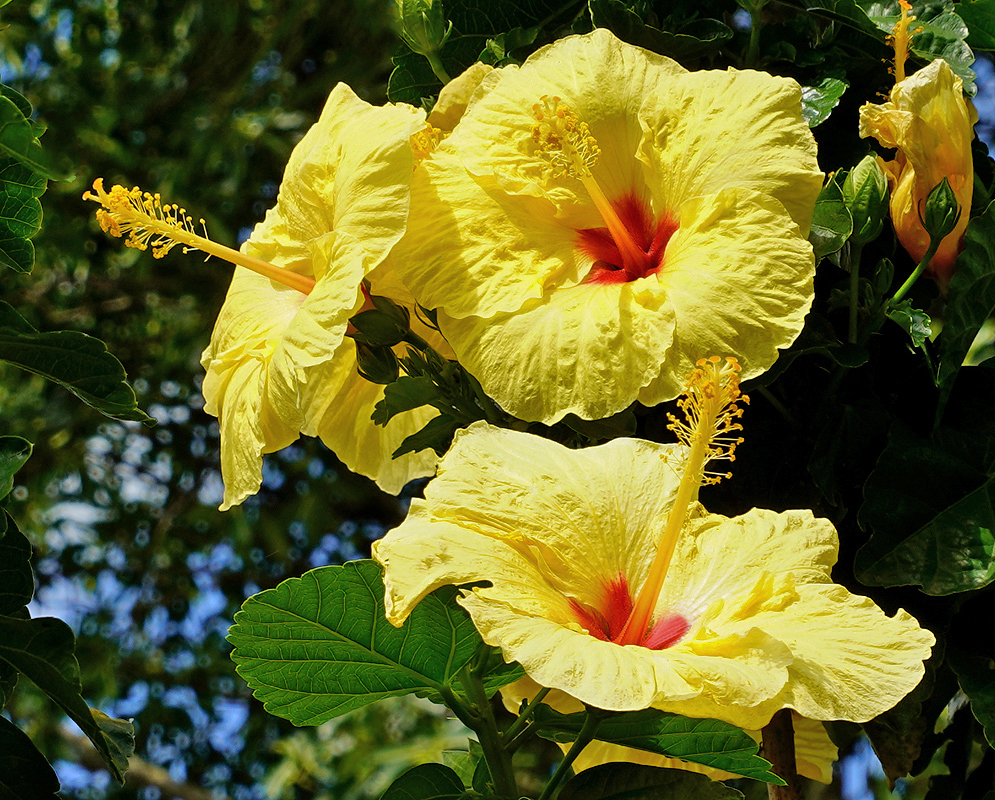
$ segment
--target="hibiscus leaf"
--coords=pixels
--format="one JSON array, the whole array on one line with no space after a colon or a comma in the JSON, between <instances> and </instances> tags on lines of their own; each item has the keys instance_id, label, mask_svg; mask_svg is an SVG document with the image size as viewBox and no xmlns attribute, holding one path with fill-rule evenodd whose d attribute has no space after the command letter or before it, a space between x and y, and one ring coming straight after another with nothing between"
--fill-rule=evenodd
<instances>
[{"instance_id":1,"label":"hibiscus leaf","mask_svg":"<svg viewBox=\"0 0 995 800\"><path fill-rule=\"evenodd\" d=\"M270 713L300 725L314 725L386 697L415 693L436 696L445 685L454 683L458 672L473 656L482 642L467 614L453 601L457 590L446 586L422 600L402 627L396 628L386 622L381 568L370 559L319 568L246 599L228 635L237 671Z\"/></svg>"},{"instance_id":2,"label":"hibiscus leaf","mask_svg":"<svg viewBox=\"0 0 995 800\"><path fill-rule=\"evenodd\" d=\"M853 220L836 177L831 176L817 198L809 236L809 240L815 252L816 262L827 256L840 250L852 233L853 229Z\"/></svg>"},{"instance_id":3,"label":"hibiscus leaf","mask_svg":"<svg viewBox=\"0 0 995 800\"><path fill-rule=\"evenodd\" d=\"M995 580L995 478L989 477L995 470L995 421L991 417L989 399L995 391L995 370L979 367L972 369L972 381L954 399L947 417L953 422L936 430L929 438L921 437L899 423L894 424L886 447L864 486L864 503L857 518L863 528L874 531L869 541L858 551L855 561L855 575L864 584L888 586L918 584L926 594L941 595L981 588ZM964 398L973 398L970 404L959 401Z\"/></svg>"},{"instance_id":4,"label":"hibiscus leaf","mask_svg":"<svg viewBox=\"0 0 995 800\"><path fill-rule=\"evenodd\" d=\"M780 785L785 783L770 771L771 764L758 755L759 746L749 735L728 723L709 719L694 719L651 709L614 714L605 718L598 727L596 739L648 751L669 757L702 764L736 774ZM540 737L561 743L573 742L587 717L586 711L564 715L542 704L535 713L536 732Z\"/></svg>"},{"instance_id":5,"label":"hibiscus leaf","mask_svg":"<svg viewBox=\"0 0 995 800\"><path fill-rule=\"evenodd\" d=\"M37 130L23 112L22 97L14 98L5 92L0 98L0 153L14 159L32 171L48 179L61 180L68 178L67 171L54 166L50 157L42 148L37 136Z\"/></svg>"},{"instance_id":6,"label":"hibiscus leaf","mask_svg":"<svg viewBox=\"0 0 995 800\"><path fill-rule=\"evenodd\" d=\"M455 772L465 787L471 786L476 767L481 758L481 754L465 750L451 750L442 750L441 756L443 764Z\"/></svg>"},{"instance_id":7,"label":"hibiscus leaf","mask_svg":"<svg viewBox=\"0 0 995 800\"><path fill-rule=\"evenodd\" d=\"M0 658L29 678L43 691L75 722L91 741L115 779L122 783L134 745L133 730L130 724L121 720L114 720L99 712L90 709L82 697L79 665L75 655L75 638L69 626L55 618L22 619L8 616L0 616Z\"/></svg>"},{"instance_id":8,"label":"hibiscus leaf","mask_svg":"<svg viewBox=\"0 0 995 800\"><path fill-rule=\"evenodd\" d=\"M711 780L708 776L677 769L671 769L624 763L608 763L586 770L566 783L558 796L558 800L658 800L662 798L693 798L697 800L742 800L743 794L737 790L720 782Z\"/></svg>"},{"instance_id":9,"label":"hibiscus leaf","mask_svg":"<svg viewBox=\"0 0 995 800\"><path fill-rule=\"evenodd\" d=\"M988 744L995 749L995 660L984 655L979 655L959 649L951 648L948 657L948 661L956 674L962 690L971 701L971 710L977 720L983 727Z\"/></svg>"},{"instance_id":10,"label":"hibiscus leaf","mask_svg":"<svg viewBox=\"0 0 995 800\"><path fill-rule=\"evenodd\" d=\"M21 800L57 800L60 784L56 774L50 764L26 735L11 722L4 717L0 717L0 753L4 754L0 762L0 797Z\"/></svg>"},{"instance_id":11,"label":"hibiscus leaf","mask_svg":"<svg viewBox=\"0 0 995 800\"><path fill-rule=\"evenodd\" d=\"M849 85L846 81L836 77L826 77L815 85L802 87L802 115L809 127L814 128L826 120L837 105Z\"/></svg>"},{"instance_id":12,"label":"hibiscus leaf","mask_svg":"<svg viewBox=\"0 0 995 800\"><path fill-rule=\"evenodd\" d=\"M12 519L4 512L0 512L3 524L0 531L0 615L15 616L20 614L30 601L33 594L33 579L30 567L31 547L25 536L20 532Z\"/></svg>"},{"instance_id":13,"label":"hibiscus leaf","mask_svg":"<svg viewBox=\"0 0 995 800\"><path fill-rule=\"evenodd\" d=\"M16 436L1 436L0 441L0 499L5 498L13 488L13 476L28 459L32 451L33 445L23 438Z\"/></svg>"},{"instance_id":14,"label":"hibiscus leaf","mask_svg":"<svg viewBox=\"0 0 995 800\"><path fill-rule=\"evenodd\" d=\"M408 770L395 780L381 796L380 800L456 800L464 794L464 785L458 774L448 767L440 764L429 763L420 765Z\"/></svg>"},{"instance_id":15,"label":"hibiscus leaf","mask_svg":"<svg viewBox=\"0 0 995 800\"><path fill-rule=\"evenodd\" d=\"M400 377L392 383L385 386L383 399L376 404L372 418L374 424L385 426L391 418L406 411L432 404L439 396L439 390L431 378L427 376L414 377L405 375Z\"/></svg>"},{"instance_id":16,"label":"hibiscus leaf","mask_svg":"<svg viewBox=\"0 0 995 800\"><path fill-rule=\"evenodd\" d=\"M914 347L921 347L931 334L931 319L927 313L913 307L910 299L906 299L887 311L887 317L898 324L910 335Z\"/></svg>"},{"instance_id":17,"label":"hibiscus leaf","mask_svg":"<svg viewBox=\"0 0 995 800\"><path fill-rule=\"evenodd\" d=\"M692 60L715 55L733 35L732 30L718 19L699 19L677 32L665 31L647 24L637 13L620 0L590 0L589 5L594 26L608 29L623 41L681 61Z\"/></svg>"},{"instance_id":18,"label":"hibiscus leaf","mask_svg":"<svg viewBox=\"0 0 995 800\"><path fill-rule=\"evenodd\" d=\"M406 437L392 455L392 458L397 458L410 452L417 452L431 447L440 457L448 450L456 430L461 427L461 423L449 414L440 414L432 419L419 431Z\"/></svg>"},{"instance_id":19,"label":"hibiscus leaf","mask_svg":"<svg viewBox=\"0 0 995 800\"><path fill-rule=\"evenodd\" d=\"M0 359L60 384L90 406L113 418L151 423L152 419L138 408L135 393L126 382L126 373L119 360L107 351L104 343L98 339L76 331L38 332L7 303L0 302Z\"/></svg>"},{"instance_id":20,"label":"hibiscus leaf","mask_svg":"<svg viewBox=\"0 0 995 800\"><path fill-rule=\"evenodd\" d=\"M966 41L971 48L983 50L995 50L995 0L961 0L957 7L957 12L970 30Z\"/></svg>"},{"instance_id":21,"label":"hibiscus leaf","mask_svg":"<svg viewBox=\"0 0 995 800\"><path fill-rule=\"evenodd\" d=\"M42 207L39 199L48 186L46 178L10 157L0 157L0 262L19 272L29 272L34 264L34 247L30 239L40 230L42 221Z\"/></svg>"},{"instance_id":22,"label":"hibiscus leaf","mask_svg":"<svg viewBox=\"0 0 995 800\"><path fill-rule=\"evenodd\" d=\"M971 220L965 233L963 250L957 259L954 274L950 282L943 330L938 339L940 349L937 382L940 388L940 397L937 413L938 420L942 413L962 364L978 332L986 321L995 311L995 250L990 246L995 237L995 202L982 215Z\"/></svg>"}]
</instances>

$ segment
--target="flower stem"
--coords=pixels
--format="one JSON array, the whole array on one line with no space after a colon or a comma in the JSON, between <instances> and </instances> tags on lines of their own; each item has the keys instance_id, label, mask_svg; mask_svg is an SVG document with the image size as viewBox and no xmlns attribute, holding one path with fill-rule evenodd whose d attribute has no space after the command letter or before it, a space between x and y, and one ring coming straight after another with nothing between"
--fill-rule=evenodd
<instances>
[{"instance_id":1,"label":"flower stem","mask_svg":"<svg viewBox=\"0 0 995 800\"><path fill-rule=\"evenodd\" d=\"M594 738L606 712L588 707L587 715L577 738L557 767L554 773L540 795L539 800L548 800L555 796L575 760L580 753Z\"/></svg>"},{"instance_id":2,"label":"flower stem","mask_svg":"<svg viewBox=\"0 0 995 800\"><path fill-rule=\"evenodd\" d=\"M915 283L929 264L936 252L942 240L935 237L931 237L929 246L921 261L913 272L906 280L887 304L890 308L900 302Z\"/></svg>"},{"instance_id":3,"label":"flower stem","mask_svg":"<svg viewBox=\"0 0 995 800\"><path fill-rule=\"evenodd\" d=\"M771 720L762 730L763 755L771 762L774 773L785 781L786 786L767 785L769 800L801 800L801 795L796 765L793 724L790 709L782 709L775 713Z\"/></svg>"},{"instance_id":4,"label":"flower stem","mask_svg":"<svg viewBox=\"0 0 995 800\"><path fill-rule=\"evenodd\" d=\"M858 340L859 283L859 277L861 246L855 242L851 240L849 257L850 273L850 296L848 342L854 345Z\"/></svg>"},{"instance_id":5,"label":"flower stem","mask_svg":"<svg viewBox=\"0 0 995 800\"><path fill-rule=\"evenodd\" d=\"M511 743L516 736L526 727L535 711L549 692L550 688L542 688L535 697L530 700L520 712L518 717L508 729L504 732L503 736L506 746Z\"/></svg>"},{"instance_id":6,"label":"flower stem","mask_svg":"<svg viewBox=\"0 0 995 800\"><path fill-rule=\"evenodd\" d=\"M750 9L751 25L750 40L744 66L749 69L755 68L759 60L760 45L761 15L761 7Z\"/></svg>"},{"instance_id":7,"label":"flower stem","mask_svg":"<svg viewBox=\"0 0 995 800\"><path fill-rule=\"evenodd\" d=\"M504 748L501 733L498 729L491 705L487 697L478 670L470 666L466 666L460 671L461 681L468 698L475 710L479 721L477 725L471 727L477 734L497 794L502 797L517 798L519 794L509 753Z\"/></svg>"},{"instance_id":8,"label":"flower stem","mask_svg":"<svg viewBox=\"0 0 995 800\"><path fill-rule=\"evenodd\" d=\"M448 73L442 64L441 60L436 52L425 55L436 77L444 84L449 83L451 79Z\"/></svg>"}]
</instances>

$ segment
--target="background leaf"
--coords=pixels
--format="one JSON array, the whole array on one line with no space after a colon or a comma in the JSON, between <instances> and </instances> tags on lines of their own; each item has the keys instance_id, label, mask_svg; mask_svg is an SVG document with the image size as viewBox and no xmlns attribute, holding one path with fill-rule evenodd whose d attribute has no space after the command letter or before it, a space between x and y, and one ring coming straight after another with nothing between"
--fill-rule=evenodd
<instances>
[{"instance_id":1,"label":"background leaf","mask_svg":"<svg viewBox=\"0 0 995 800\"><path fill-rule=\"evenodd\" d=\"M1 436L0 441L0 499L6 497L13 488L14 475L24 464L30 456L33 446L29 441L17 436Z\"/></svg>"},{"instance_id":2,"label":"background leaf","mask_svg":"<svg viewBox=\"0 0 995 800\"><path fill-rule=\"evenodd\" d=\"M940 399L936 417L941 415L965 357L981 326L995 311L995 250L990 245L995 239L995 204L991 204L982 215L971 220L965 233L963 250L957 259L954 274L950 282L943 330L938 339L940 350L937 381L940 388Z\"/></svg>"},{"instance_id":3,"label":"background leaf","mask_svg":"<svg viewBox=\"0 0 995 800\"><path fill-rule=\"evenodd\" d=\"M984 729L985 737L990 746L995 747L995 660L984 655L977 655L957 649L951 648L948 658L963 691L971 700L972 713Z\"/></svg>"},{"instance_id":4,"label":"background leaf","mask_svg":"<svg viewBox=\"0 0 995 800\"><path fill-rule=\"evenodd\" d=\"M458 671L470 660L482 642L467 614L455 602L456 589L447 586L422 600L401 629L387 623L383 603L384 591L380 566L370 559L316 569L246 600L229 634L237 670L269 712L290 720L296 725L314 725L383 698L412 693L438 693L442 686L452 684Z\"/></svg>"},{"instance_id":5,"label":"background leaf","mask_svg":"<svg viewBox=\"0 0 995 800\"><path fill-rule=\"evenodd\" d=\"M711 780L708 776L677 769L670 769L622 763L609 763L585 770L566 783L559 796L559 800L740 800L744 797L741 792L720 782Z\"/></svg>"},{"instance_id":6,"label":"background leaf","mask_svg":"<svg viewBox=\"0 0 995 800\"><path fill-rule=\"evenodd\" d=\"M0 752L3 756L0 760L0 800L57 800L60 783L52 767L27 736L7 719L0 715Z\"/></svg>"},{"instance_id":7,"label":"background leaf","mask_svg":"<svg viewBox=\"0 0 995 800\"><path fill-rule=\"evenodd\" d=\"M783 781L770 771L770 763L757 755L759 746L748 734L730 724L715 720L689 718L650 709L643 711L622 713L608 717L599 726L596 739L698 763L746 777L782 785ZM563 744L574 741L586 717L586 712L564 715L542 704L536 711L537 735Z\"/></svg>"},{"instance_id":8,"label":"background leaf","mask_svg":"<svg viewBox=\"0 0 995 800\"><path fill-rule=\"evenodd\" d=\"M826 77L814 86L802 86L802 115L809 127L814 128L826 120L839 102L849 85L846 81L835 77Z\"/></svg>"},{"instance_id":9,"label":"background leaf","mask_svg":"<svg viewBox=\"0 0 995 800\"><path fill-rule=\"evenodd\" d=\"M62 180L68 177L66 171L55 166L50 157L42 148L36 136L32 125L16 102L5 94L0 99L0 152L18 162L32 171L52 180Z\"/></svg>"},{"instance_id":10,"label":"background leaf","mask_svg":"<svg viewBox=\"0 0 995 800\"><path fill-rule=\"evenodd\" d=\"M431 763L417 766L407 771L392 783L382 796L381 800L456 800L464 794L464 786L457 773L447 766Z\"/></svg>"},{"instance_id":11,"label":"background leaf","mask_svg":"<svg viewBox=\"0 0 995 800\"><path fill-rule=\"evenodd\" d=\"M150 423L154 421L138 407L135 393L126 382L126 374L119 360L107 351L102 340L74 331L38 332L7 303L0 302L0 359L58 383L92 407L112 418Z\"/></svg>"},{"instance_id":12,"label":"background leaf","mask_svg":"<svg viewBox=\"0 0 995 800\"><path fill-rule=\"evenodd\" d=\"M45 177L11 158L0 157L0 261L18 272L28 272L33 268L35 258L34 247L30 240L40 230L42 221L42 208L39 199L46 191L47 181Z\"/></svg>"},{"instance_id":13,"label":"background leaf","mask_svg":"<svg viewBox=\"0 0 995 800\"><path fill-rule=\"evenodd\" d=\"M704 18L695 20L678 31L672 28L665 30L646 24L640 16L620 0L590 0L589 5L594 26L609 29L619 38L629 43L675 59L682 62L692 61L715 54L733 35L733 31L720 20Z\"/></svg>"},{"instance_id":14,"label":"background leaf","mask_svg":"<svg viewBox=\"0 0 995 800\"><path fill-rule=\"evenodd\" d=\"M834 175L828 181L817 198L809 236L809 240L813 247L817 263L824 257L840 250L854 230L852 216L847 206L837 179Z\"/></svg>"},{"instance_id":15,"label":"background leaf","mask_svg":"<svg viewBox=\"0 0 995 800\"><path fill-rule=\"evenodd\" d=\"M121 720L113 720L98 712L91 712L81 695L79 664L75 656L75 638L69 626L56 618L20 619L0 616L0 657L28 677L54 701L80 728L92 742L113 776L121 783L133 748L133 730L127 738L120 735L124 725L130 730L132 725ZM105 736L104 727L111 734Z\"/></svg>"},{"instance_id":16,"label":"background leaf","mask_svg":"<svg viewBox=\"0 0 995 800\"><path fill-rule=\"evenodd\" d=\"M995 50L995 0L961 0L957 6L957 12L969 28L967 43L971 48L983 50Z\"/></svg>"}]
</instances>

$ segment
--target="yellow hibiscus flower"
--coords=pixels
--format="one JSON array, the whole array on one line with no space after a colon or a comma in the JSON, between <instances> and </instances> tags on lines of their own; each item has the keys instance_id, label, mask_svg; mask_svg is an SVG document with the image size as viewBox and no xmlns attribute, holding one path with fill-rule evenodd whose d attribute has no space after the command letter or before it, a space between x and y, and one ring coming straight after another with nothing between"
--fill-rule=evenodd
<instances>
[{"instance_id":1,"label":"yellow hibiscus flower","mask_svg":"<svg viewBox=\"0 0 995 800\"><path fill-rule=\"evenodd\" d=\"M891 707L920 682L934 637L903 610L889 618L869 599L855 595L830 580L839 542L831 524L805 511L752 510L733 519L707 512L696 501L699 485L717 478L705 469L710 460L734 456L739 375L734 359L700 361L681 402L686 419L671 423L682 443L665 445L624 438L586 450L570 450L542 438L476 423L458 435L422 501L413 501L407 520L374 545L374 556L384 567L387 620L399 626L422 597L442 585L475 583L459 599L486 643L499 647L508 661L518 661L533 680L597 708L622 712L650 707L696 717L723 720L747 730L760 730L780 708L792 708L808 719L866 721Z\"/></svg>"},{"instance_id":2,"label":"yellow hibiscus flower","mask_svg":"<svg viewBox=\"0 0 995 800\"><path fill-rule=\"evenodd\" d=\"M798 334L812 299L813 255L806 238L822 178L817 166L815 142L800 114L800 89L796 82L754 71L687 71L671 60L623 43L601 28L587 35L567 37L539 50L521 66L494 70L483 78L458 125L413 179L410 229L397 248L399 274L423 306L439 309L443 331L461 361L503 407L520 418L552 423L571 412L588 419L605 417L638 400L651 405L676 396L697 352L741 352L746 376L760 374Z\"/></svg>"},{"instance_id":3,"label":"yellow hibiscus flower","mask_svg":"<svg viewBox=\"0 0 995 800\"><path fill-rule=\"evenodd\" d=\"M612 762L625 762L665 768L676 768L707 775L714 780L723 780L740 776L695 762L690 762L624 746L596 740L589 743L576 758L572 765L575 771L579 772ZM831 783L833 774L832 765L838 757L838 749L829 737L823 724L792 713L796 767L798 774L823 783ZM502 700L508 711L517 715L523 701L531 701L542 687L529 677L525 677L501 689ZM560 691L552 690L544 697L543 702L564 715L584 711L584 705L576 699ZM759 745L763 737L760 730L745 730ZM570 745L560 745L566 752Z\"/></svg>"},{"instance_id":4,"label":"yellow hibiscus flower","mask_svg":"<svg viewBox=\"0 0 995 800\"><path fill-rule=\"evenodd\" d=\"M185 211L160 203L158 197L117 187L106 193L98 180L90 197L105 206L97 213L103 228L114 235L128 234L128 245L143 249L150 244L158 257L177 244L204 251L238 265L202 362L207 372L203 387L207 412L218 416L221 427L221 458L225 492L222 510L237 504L260 489L263 454L279 450L303 435L319 436L350 469L375 479L384 490L397 493L409 479L433 473L437 458L431 450L391 460L391 454L406 436L419 430L437 412L425 408L398 415L383 429L369 421L374 406L384 389L357 375L354 342L345 336L349 320L366 302L360 288L364 277L373 274L373 291L394 282L386 258L406 228L414 156L411 139L425 128L424 112L402 104L374 108L341 83L331 92L319 120L293 150L280 187L277 202L237 253L197 235ZM419 329L422 336L441 346L439 335Z\"/></svg>"},{"instance_id":5,"label":"yellow hibiscus flower","mask_svg":"<svg viewBox=\"0 0 995 800\"><path fill-rule=\"evenodd\" d=\"M961 80L944 60L938 59L909 77L904 77L904 64L908 41L907 28L914 17L908 15L910 5L902 2L902 18L895 32L896 62L896 83L884 104L866 104L860 108L859 131L861 137L874 137L882 146L898 149L892 161L878 160L887 175L891 191L890 214L898 239L915 262L921 261L928 249L929 237L921 222L925 201L931 190L946 177L961 207L961 215L954 229L941 243L928 268L944 289L950 280L968 222L973 190L973 161L971 147L977 115L971 103L964 97Z\"/></svg>"}]
</instances>

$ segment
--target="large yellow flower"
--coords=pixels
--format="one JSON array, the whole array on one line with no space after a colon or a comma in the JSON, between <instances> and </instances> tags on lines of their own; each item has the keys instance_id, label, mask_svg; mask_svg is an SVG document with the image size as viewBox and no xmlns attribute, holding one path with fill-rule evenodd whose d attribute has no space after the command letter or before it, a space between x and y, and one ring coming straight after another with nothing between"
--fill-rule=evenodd
<instances>
[{"instance_id":1,"label":"large yellow flower","mask_svg":"<svg viewBox=\"0 0 995 800\"><path fill-rule=\"evenodd\" d=\"M405 230L414 159L409 138L424 127L424 113L406 105L375 107L361 100L343 83L332 91L320 118L293 151L275 205L241 248L244 253L282 269L313 278L313 289L308 294L241 267L237 269L202 363L207 371L203 389L208 412L220 417L222 445L222 469L225 485L224 510L259 490L263 455L289 445L300 433L320 437L350 469L375 479L386 491L397 492L410 478L432 474L437 456L430 451L391 460L391 454L406 436L420 429L435 412L419 410L399 415L383 429L369 421L374 404L382 397L382 388L357 375L354 343L345 335L349 318L365 303L359 284L375 269L384 281L384 261Z\"/></svg>"},{"instance_id":2,"label":"large yellow flower","mask_svg":"<svg viewBox=\"0 0 995 800\"><path fill-rule=\"evenodd\" d=\"M735 365L721 366L716 359L700 363L683 404L689 421L673 425L685 444L663 445L624 438L587 450L570 450L542 438L477 423L459 434L422 500L413 502L407 520L374 545L374 556L384 567L387 618L399 625L426 594L443 585L477 584L459 599L487 643L499 647L508 661L518 661L533 680L600 709L623 711L653 707L691 716L723 720L748 730L760 730L778 709L790 707L809 719L865 721L891 707L919 682L934 638L903 610L889 618L869 599L852 594L830 580L839 542L831 524L805 511L773 512L756 508L734 519L706 512L695 500L709 458L728 457L735 444Z\"/></svg>"},{"instance_id":3,"label":"large yellow flower","mask_svg":"<svg viewBox=\"0 0 995 800\"><path fill-rule=\"evenodd\" d=\"M896 83L884 104L866 104L860 108L859 131L861 137L873 137L885 147L898 149L892 161L879 160L886 173L891 190L890 209L892 221L899 241L916 263L922 260L928 248L929 237L920 221L929 192L946 177L961 206L961 215L955 228L941 243L930 264L930 269L943 288L949 282L969 219L973 188L973 162L971 148L976 111L964 97L961 80L944 60L938 59L905 79L902 31L896 31ZM902 23L907 28L913 17L908 17L908 5L904 3Z\"/></svg>"},{"instance_id":4,"label":"large yellow flower","mask_svg":"<svg viewBox=\"0 0 995 800\"><path fill-rule=\"evenodd\" d=\"M399 274L423 306L441 309L440 322L461 363L479 378L486 391L515 416L552 423L570 412L595 419L620 411L636 399L651 405L677 395L681 380L701 352L738 352L748 377L762 372L798 334L812 299L813 255L806 238L821 181L814 140L800 114L800 89L795 82L754 71L686 71L675 62L621 42L605 29L567 38L539 50L523 66L498 69L485 76L458 125L413 179L410 229L397 248Z\"/></svg>"}]
</instances>

